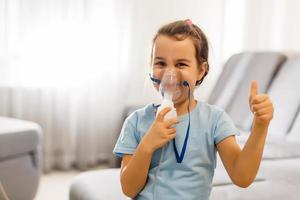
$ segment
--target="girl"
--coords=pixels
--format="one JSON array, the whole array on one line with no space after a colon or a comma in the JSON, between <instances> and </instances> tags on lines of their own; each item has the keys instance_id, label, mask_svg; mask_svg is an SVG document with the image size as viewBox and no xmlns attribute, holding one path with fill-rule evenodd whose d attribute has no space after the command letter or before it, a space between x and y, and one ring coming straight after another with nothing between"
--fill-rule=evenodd
<instances>
[{"instance_id":1,"label":"girl","mask_svg":"<svg viewBox=\"0 0 300 200\"><path fill-rule=\"evenodd\" d=\"M160 199L167 200L181 200L185 199L192 200L208 200L211 192L213 175L216 164L216 152L218 152L229 176L234 184L244 188L249 186L253 181L258 171L269 124L273 116L273 106L268 96L264 94L257 94L258 87L255 81L251 82L249 102L250 108L254 115L254 119L250 137L242 150L234 138L238 131L229 116L221 109L201 101L195 100L193 94L194 89L201 84L209 70L208 59L208 47L207 40L201 29L189 20L177 21L166 25L159 29L153 40L153 44L151 56L152 79L155 87L158 90L165 75L171 71L177 80L176 88L172 100L176 109L178 117L167 120L163 119L172 108L166 108L157 113L157 106L150 104L136 111L128 117L124 123L120 136L114 149L115 154L122 157L120 180L124 194L129 197L140 200L156 200Z\"/></svg>"}]
</instances>

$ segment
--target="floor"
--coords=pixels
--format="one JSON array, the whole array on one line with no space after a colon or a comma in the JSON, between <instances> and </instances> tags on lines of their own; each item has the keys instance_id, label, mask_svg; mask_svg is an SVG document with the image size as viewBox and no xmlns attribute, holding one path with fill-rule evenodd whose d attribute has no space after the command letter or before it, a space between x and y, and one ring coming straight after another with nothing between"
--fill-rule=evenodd
<instances>
[{"instance_id":1,"label":"floor","mask_svg":"<svg viewBox=\"0 0 300 200\"><path fill-rule=\"evenodd\" d=\"M68 200L68 194L69 188L72 178L79 174L81 172L77 171L69 171L67 172L55 171L48 174L42 176L37 195L35 200L54 200L52 199Z\"/></svg>"},{"instance_id":2,"label":"floor","mask_svg":"<svg viewBox=\"0 0 300 200\"><path fill-rule=\"evenodd\" d=\"M68 200L69 198L69 189L72 179L73 178L81 172L76 170L71 170L73 171L54 171L50 173L46 174L42 176L38 191L35 200L55 200L53 199L62 200ZM107 168L107 166L103 165L96 168L90 169L92 170L96 170L100 169Z\"/></svg>"}]
</instances>

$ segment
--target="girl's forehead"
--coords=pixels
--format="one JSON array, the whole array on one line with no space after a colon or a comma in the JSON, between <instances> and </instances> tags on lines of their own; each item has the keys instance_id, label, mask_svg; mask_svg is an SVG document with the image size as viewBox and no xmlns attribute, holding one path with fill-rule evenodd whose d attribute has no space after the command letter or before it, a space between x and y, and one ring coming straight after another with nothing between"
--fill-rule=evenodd
<instances>
[{"instance_id":1,"label":"girl's forehead","mask_svg":"<svg viewBox=\"0 0 300 200\"><path fill-rule=\"evenodd\" d=\"M163 57L161 58L168 57L181 57L190 58L195 57L195 47L192 40L188 37L187 37L183 40L178 40L175 38L169 36L161 35L156 38L153 48L153 53L154 57Z\"/></svg>"}]
</instances>

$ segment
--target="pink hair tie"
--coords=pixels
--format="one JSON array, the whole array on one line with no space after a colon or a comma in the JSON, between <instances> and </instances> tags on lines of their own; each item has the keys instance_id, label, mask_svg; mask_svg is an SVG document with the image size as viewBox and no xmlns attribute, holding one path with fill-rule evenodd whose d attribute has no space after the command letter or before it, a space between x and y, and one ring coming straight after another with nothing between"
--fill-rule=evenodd
<instances>
[{"instance_id":1,"label":"pink hair tie","mask_svg":"<svg viewBox=\"0 0 300 200\"><path fill-rule=\"evenodd\" d=\"M191 19L187 19L185 20L187 24L188 23L190 25L194 24L193 23Z\"/></svg>"}]
</instances>

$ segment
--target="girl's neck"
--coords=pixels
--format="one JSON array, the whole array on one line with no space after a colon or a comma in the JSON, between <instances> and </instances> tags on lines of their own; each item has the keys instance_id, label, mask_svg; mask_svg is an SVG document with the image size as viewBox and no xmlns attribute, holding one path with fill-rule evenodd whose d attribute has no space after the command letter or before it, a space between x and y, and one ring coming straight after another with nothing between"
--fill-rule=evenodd
<instances>
[{"instance_id":1,"label":"girl's neck","mask_svg":"<svg viewBox=\"0 0 300 200\"><path fill-rule=\"evenodd\" d=\"M180 102L175 104L174 106L176 109L177 115L179 116L184 115L188 113L188 99L184 100L186 101ZM196 100L192 97L191 96L190 103L190 111L191 111L195 108L197 104Z\"/></svg>"}]
</instances>

